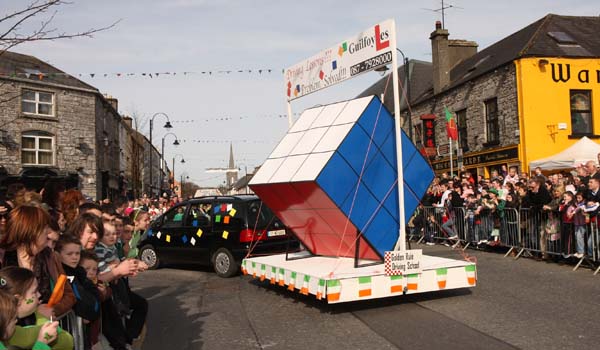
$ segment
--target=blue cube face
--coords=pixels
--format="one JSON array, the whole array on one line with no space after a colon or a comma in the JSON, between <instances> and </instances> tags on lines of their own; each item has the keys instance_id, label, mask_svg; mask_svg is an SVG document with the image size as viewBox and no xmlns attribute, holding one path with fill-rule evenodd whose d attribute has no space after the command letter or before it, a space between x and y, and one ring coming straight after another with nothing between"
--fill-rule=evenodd
<instances>
[{"instance_id":1,"label":"blue cube face","mask_svg":"<svg viewBox=\"0 0 600 350\"><path fill-rule=\"evenodd\" d=\"M383 259L385 251L393 250L399 237L399 210L404 210L406 224L426 191L434 176L432 169L404 132L401 133L404 202L400 207L398 197L398 164L396 144L395 121L377 97L368 97L310 109L304 112L253 178L249 185L261 198L293 231L309 250L315 254L352 257L357 248L360 258ZM296 189L296 196L290 196L289 184ZM327 234L320 228L331 227ZM323 208L327 208L327 215L321 215Z\"/></svg>"}]
</instances>

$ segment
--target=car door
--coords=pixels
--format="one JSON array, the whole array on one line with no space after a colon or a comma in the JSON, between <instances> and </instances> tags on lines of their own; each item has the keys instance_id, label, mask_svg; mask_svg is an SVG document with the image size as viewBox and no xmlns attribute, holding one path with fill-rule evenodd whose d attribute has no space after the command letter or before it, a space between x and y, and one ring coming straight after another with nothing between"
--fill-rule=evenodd
<instances>
[{"instance_id":1,"label":"car door","mask_svg":"<svg viewBox=\"0 0 600 350\"><path fill-rule=\"evenodd\" d=\"M184 223L184 235L182 239L186 241L184 247L185 257L187 262L197 264L208 265L210 261L209 251L210 245L210 238L212 231L211 212L212 214L212 202L208 200L195 201L190 203Z\"/></svg>"},{"instance_id":2,"label":"car door","mask_svg":"<svg viewBox=\"0 0 600 350\"><path fill-rule=\"evenodd\" d=\"M188 205L187 203L180 203L180 204L172 208L163 215L162 224L159 230L155 233L155 237L161 242L162 249L160 251L161 259L174 263L183 263L187 261L181 254L185 244L185 239L182 238L185 232L184 221Z\"/></svg>"}]
</instances>

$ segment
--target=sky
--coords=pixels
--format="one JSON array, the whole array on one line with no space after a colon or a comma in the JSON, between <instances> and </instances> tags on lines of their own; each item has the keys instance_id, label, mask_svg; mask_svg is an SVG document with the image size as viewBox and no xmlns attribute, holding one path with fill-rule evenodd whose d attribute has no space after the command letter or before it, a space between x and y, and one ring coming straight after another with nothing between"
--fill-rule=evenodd
<instances>
[{"instance_id":1,"label":"sky","mask_svg":"<svg viewBox=\"0 0 600 350\"><path fill-rule=\"evenodd\" d=\"M89 38L26 43L15 47L13 51L33 55L80 79L119 100L119 113L136 116L140 121L140 131L149 135L149 119L155 116L153 138L155 146L160 150L161 140L165 139L165 158L170 165L174 156L177 161L175 169L178 180L182 174L201 186L217 186L225 180L224 174L206 172L206 168L224 168L228 166L230 143L233 147L236 168L250 171L264 161L284 135L288 126L283 70L386 19L396 20L397 46L408 58L431 61L430 35L441 16L439 0L349 1L317 0L290 1L284 0L109 0L95 1L72 0L55 8L56 12L44 14L22 25L18 31L25 33L38 26L42 19L54 15L51 25L57 32L72 33L117 24ZM445 26L451 38L477 41L481 50L550 13L565 15L600 16L600 3L596 0L495 0L455 0L445 2ZM372 72L291 102L293 113L300 113L307 108L353 98L382 77L378 73ZM34 1L2 0L0 15L8 15ZM167 114L174 128L168 130L162 128L167 119L157 112ZM172 146L175 136L180 140L181 146ZM0 23L0 30L4 30L7 24Z\"/></svg>"}]
</instances>

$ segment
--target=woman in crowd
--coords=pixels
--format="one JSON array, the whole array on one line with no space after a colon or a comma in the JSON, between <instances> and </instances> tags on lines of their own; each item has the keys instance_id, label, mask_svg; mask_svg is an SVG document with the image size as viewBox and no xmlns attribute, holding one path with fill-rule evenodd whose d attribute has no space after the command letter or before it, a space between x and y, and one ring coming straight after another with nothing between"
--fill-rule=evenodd
<instances>
[{"instance_id":1,"label":"woman in crowd","mask_svg":"<svg viewBox=\"0 0 600 350\"><path fill-rule=\"evenodd\" d=\"M1 266L18 266L31 270L38 281L38 290L42 302L37 311L46 318L59 317L70 311L75 302L75 298L69 285L65 285L63 296L53 307L47 304L52 292L52 288L58 280L59 275L64 274L61 262L56 255L47 245L50 216L45 210L38 206L22 205L11 211L6 228L6 233L0 242L0 248L4 250ZM24 322L35 323L35 317Z\"/></svg>"}]
</instances>

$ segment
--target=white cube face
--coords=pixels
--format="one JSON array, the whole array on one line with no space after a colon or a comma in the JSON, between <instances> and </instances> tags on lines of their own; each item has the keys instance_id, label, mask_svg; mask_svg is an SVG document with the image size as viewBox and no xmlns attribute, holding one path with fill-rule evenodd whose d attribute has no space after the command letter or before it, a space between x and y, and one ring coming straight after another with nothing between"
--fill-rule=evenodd
<instances>
[{"instance_id":1,"label":"white cube face","mask_svg":"<svg viewBox=\"0 0 600 350\"><path fill-rule=\"evenodd\" d=\"M269 157L270 158L280 158L287 157L298 143L300 139L301 139L305 132L303 130L302 132L288 133L281 141Z\"/></svg>"},{"instance_id":2,"label":"white cube face","mask_svg":"<svg viewBox=\"0 0 600 350\"><path fill-rule=\"evenodd\" d=\"M329 127L327 131L323 136L315 148L314 147L313 153L322 152L335 151L350 131L354 124L345 124Z\"/></svg>"},{"instance_id":3,"label":"white cube face","mask_svg":"<svg viewBox=\"0 0 600 350\"><path fill-rule=\"evenodd\" d=\"M326 127L322 127L305 131L303 136L294 148L290 153L291 156L302 154L307 154L312 153L317 144L320 142L324 134L327 132L328 128Z\"/></svg>"},{"instance_id":4,"label":"white cube face","mask_svg":"<svg viewBox=\"0 0 600 350\"><path fill-rule=\"evenodd\" d=\"M306 160L300 168L292 178L292 182L315 181L322 170L330 159L334 152L314 153L309 155Z\"/></svg>"},{"instance_id":5,"label":"white cube face","mask_svg":"<svg viewBox=\"0 0 600 350\"><path fill-rule=\"evenodd\" d=\"M308 157L308 154L302 154L304 155L292 156L287 157L278 169L270 179L269 183L283 183L290 182L292 178L298 171Z\"/></svg>"},{"instance_id":6,"label":"white cube face","mask_svg":"<svg viewBox=\"0 0 600 350\"><path fill-rule=\"evenodd\" d=\"M343 113L340 113L332 125L337 125L351 123L355 123L363 112L372 99L372 96L369 96L354 100L349 101L344 109Z\"/></svg>"},{"instance_id":7,"label":"white cube face","mask_svg":"<svg viewBox=\"0 0 600 350\"><path fill-rule=\"evenodd\" d=\"M279 168L283 162L285 158L279 158L275 159L267 159L263 164L258 172L254 175L249 184L262 184L269 183L273 175Z\"/></svg>"},{"instance_id":8,"label":"white cube face","mask_svg":"<svg viewBox=\"0 0 600 350\"><path fill-rule=\"evenodd\" d=\"M348 103L347 101L343 102L325 106L322 111L314 121L311 126L311 128L315 128L328 126L332 125L335 120L340 114L344 109Z\"/></svg>"},{"instance_id":9,"label":"white cube face","mask_svg":"<svg viewBox=\"0 0 600 350\"><path fill-rule=\"evenodd\" d=\"M323 107L317 107L304 111L289 131L291 133L297 132L304 131L310 128L314 121L319 115L323 109Z\"/></svg>"}]
</instances>

